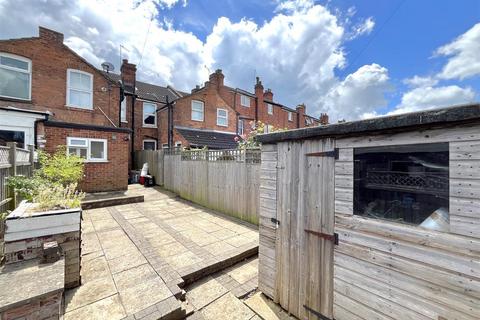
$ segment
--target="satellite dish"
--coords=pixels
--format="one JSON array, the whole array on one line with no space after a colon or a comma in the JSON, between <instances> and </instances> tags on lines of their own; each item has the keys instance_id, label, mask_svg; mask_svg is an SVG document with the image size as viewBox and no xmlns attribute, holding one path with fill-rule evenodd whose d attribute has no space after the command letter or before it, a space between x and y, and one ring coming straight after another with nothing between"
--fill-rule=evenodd
<instances>
[{"instance_id":1,"label":"satellite dish","mask_svg":"<svg viewBox=\"0 0 480 320\"><path fill-rule=\"evenodd\" d=\"M101 65L104 71L108 73L111 71L114 71L114 65L112 63L108 62L103 62Z\"/></svg>"}]
</instances>

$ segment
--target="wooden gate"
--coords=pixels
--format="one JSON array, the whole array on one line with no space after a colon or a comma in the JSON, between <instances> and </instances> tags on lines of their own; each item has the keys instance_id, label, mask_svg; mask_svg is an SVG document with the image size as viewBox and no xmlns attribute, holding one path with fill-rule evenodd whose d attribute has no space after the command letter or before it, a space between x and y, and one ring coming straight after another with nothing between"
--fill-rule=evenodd
<instances>
[{"instance_id":1,"label":"wooden gate","mask_svg":"<svg viewBox=\"0 0 480 320\"><path fill-rule=\"evenodd\" d=\"M276 247L277 265L276 281L277 297L282 307L301 319L332 319L333 307L333 248L335 239L334 234L334 166L335 162L334 139L324 139L278 143L277 217L278 223Z\"/></svg>"}]
</instances>

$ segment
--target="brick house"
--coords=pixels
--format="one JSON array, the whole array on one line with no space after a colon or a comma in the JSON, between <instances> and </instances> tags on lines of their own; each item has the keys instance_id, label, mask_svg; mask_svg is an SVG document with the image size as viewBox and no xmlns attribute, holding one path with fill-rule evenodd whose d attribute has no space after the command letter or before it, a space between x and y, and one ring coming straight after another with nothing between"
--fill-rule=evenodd
<instances>
[{"instance_id":1,"label":"brick house","mask_svg":"<svg viewBox=\"0 0 480 320\"><path fill-rule=\"evenodd\" d=\"M63 34L41 27L38 37L0 40L0 120L0 140L17 141L20 145L33 144L52 153L58 146L67 145L68 152L77 154L86 158L85 169L85 176L80 186L83 190L88 192L126 189L128 182L128 149L131 129L120 126L120 110L121 84L112 80L69 48L63 44Z\"/></svg>"},{"instance_id":2,"label":"brick house","mask_svg":"<svg viewBox=\"0 0 480 320\"><path fill-rule=\"evenodd\" d=\"M242 89L229 87L224 84L224 76L221 70L217 70L209 76L209 79L202 88L198 86L192 90L190 94L185 94L176 100L173 107L173 120L172 124L173 136L173 146L196 147L206 146L212 149L236 148L235 137L244 135L249 133L258 121L264 122L267 131L273 128L281 128L292 129L328 123L328 116L323 114L320 120L305 114L306 108L303 104L294 109L289 108L273 100L273 92L269 89L265 90L258 77L256 82L254 94ZM168 147L168 131L169 123L167 110L159 111L159 119L160 129L159 138L163 147Z\"/></svg>"}]
</instances>

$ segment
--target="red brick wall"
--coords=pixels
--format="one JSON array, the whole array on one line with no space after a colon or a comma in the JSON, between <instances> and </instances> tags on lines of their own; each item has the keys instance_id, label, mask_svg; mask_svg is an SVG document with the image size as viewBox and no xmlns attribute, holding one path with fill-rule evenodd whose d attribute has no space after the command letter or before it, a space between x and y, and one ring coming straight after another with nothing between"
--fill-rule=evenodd
<instances>
[{"instance_id":1,"label":"red brick wall","mask_svg":"<svg viewBox=\"0 0 480 320\"><path fill-rule=\"evenodd\" d=\"M200 91L181 99L177 100L174 109L173 117L174 119L174 126L180 126L192 128L213 130L236 133L236 125L237 117L234 109L218 93L216 84L208 83L206 88ZM160 132L159 139L160 142L159 147L164 143L168 143L168 113L166 109L163 111L159 112L157 120ZM191 119L191 106L192 100L196 100L204 102L204 121L195 121ZM217 125L217 108L227 109L228 115L228 126L226 127ZM174 129L174 143L181 140L183 146L188 146L187 142Z\"/></svg>"},{"instance_id":2,"label":"red brick wall","mask_svg":"<svg viewBox=\"0 0 480 320\"><path fill-rule=\"evenodd\" d=\"M62 307L63 292L59 292L43 296L37 297L20 306L16 306L10 309L8 309L0 313L1 320L28 319L59 319L62 313L61 307Z\"/></svg>"},{"instance_id":3,"label":"red brick wall","mask_svg":"<svg viewBox=\"0 0 480 320\"><path fill-rule=\"evenodd\" d=\"M107 139L107 162L86 162L84 169L84 178L79 187L86 192L93 192L119 190L123 190L127 189L128 183L128 172L129 148L128 133L99 131L82 129L64 128L45 126L46 152L54 152L57 146L67 145L67 137L75 137L88 138Z\"/></svg>"},{"instance_id":4,"label":"red brick wall","mask_svg":"<svg viewBox=\"0 0 480 320\"><path fill-rule=\"evenodd\" d=\"M63 38L61 34L45 29L41 29L41 37L7 40L0 41L0 51L21 56L30 59L32 64L31 101L25 102L11 100L0 97L0 106L15 106L27 109L43 111L49 110L53 113L52 119L66 122L112 126L110 122L100 109L117 125L119 121L119 90L118 86L110 82L97 70L82 59L62 43ZM93 75L93 110L80 109L66 106L67 69L77 69Z\"/></svg>"}]
</instances>

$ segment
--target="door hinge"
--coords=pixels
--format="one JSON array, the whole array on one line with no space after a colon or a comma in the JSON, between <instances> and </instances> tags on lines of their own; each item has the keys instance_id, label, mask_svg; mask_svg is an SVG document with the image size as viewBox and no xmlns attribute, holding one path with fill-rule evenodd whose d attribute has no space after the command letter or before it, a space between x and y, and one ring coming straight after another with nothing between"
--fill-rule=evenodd
<instances>
[{"instance_id":1,"label":"door hinge","mask_svg":"<svg viewBox=\"0 0 480 320\"><path fill-rule=\"evenodd\" d=\"M276 224L277 228L280 224L280 221L274 218L271 218L271 222Z\"/></svg>"},{"instance_id":2,"label":"door hinge","mask_svg":"<svg viewBox=\"0 0 480 320\"><path fill-rule=\"evenodd\" d=\"M321 157L332 157L336 160L340 159L339 158L339 149L337 148L334 149L330 151L317 152L309 153L304 154L308 157L308 156Z\"/></svg>"},{"instance_id":3,"label":"door hinge","mask_svg":"<svg viewBox=\"0 0 480 320\"><path fill-rule=\"evenodd\" d=\"M304 229L305 232L313 234L318 236L324 239L331 241L336 245L338 245L339 242L338 233L330 234L328 234L312 230L308 229Z\"/></svg>"},{"instance_id":4,"label":"door hinge","mask_svg":"<svg viewBox=\"0 0 480 320\"><path fill-rule=\"evenodd\" d=\"M319 319L324 320L336 320L333 318L329 318L325 316L319 312L311 308L306 305L303 305L305 309L319 318Z\"/></svg>"}]
</instances>

